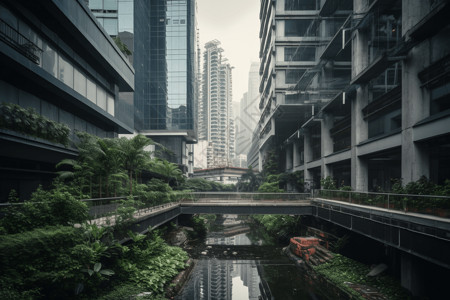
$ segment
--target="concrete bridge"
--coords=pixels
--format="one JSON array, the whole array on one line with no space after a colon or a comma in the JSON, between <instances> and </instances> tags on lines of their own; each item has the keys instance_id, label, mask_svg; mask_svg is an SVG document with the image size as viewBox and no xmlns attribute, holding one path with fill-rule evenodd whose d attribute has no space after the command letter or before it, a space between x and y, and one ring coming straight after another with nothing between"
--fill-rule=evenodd
<instances>
[{"instance_id":1,"label":"concrete bridge","mask_svg":"<svg viewBox=\"0 0 450 300\"><path fill-rule=\"evenodd\" d=\"M134 230L142 232L149 228L154 228L170 221L176 220L178 216L186 214L239 214L243 215L264 214L278 214L311 216L327 221L385 244L450 270L450 219L436 216L364 205L314 197L310 197L310 194L260 194L238 193L193 193L190 198L177 202L139 210L135 213L136 222ZM100 218L93 221L100 224L105 220Z\"/></svg>"}]
</instances>

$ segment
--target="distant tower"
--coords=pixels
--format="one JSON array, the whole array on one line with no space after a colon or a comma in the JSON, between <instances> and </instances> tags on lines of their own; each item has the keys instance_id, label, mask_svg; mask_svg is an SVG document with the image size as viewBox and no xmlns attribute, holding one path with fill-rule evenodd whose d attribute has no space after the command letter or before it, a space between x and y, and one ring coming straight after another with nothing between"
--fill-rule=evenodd
<instances>
[{"instance_id":1,"label":"distant tower","mask_svg":"<svg viewBox=\"0 0 450 300\"><path fill-rule=\"evenodd\" d=\"M223 50L220 46L220 41L214 40L205 44L202 90L202 98L199 107L199 139L209 141L207 168L230 165L231 161L234 156L234 124L232 115L232 67L222 57Z\"/></svg>"}]
</instances>

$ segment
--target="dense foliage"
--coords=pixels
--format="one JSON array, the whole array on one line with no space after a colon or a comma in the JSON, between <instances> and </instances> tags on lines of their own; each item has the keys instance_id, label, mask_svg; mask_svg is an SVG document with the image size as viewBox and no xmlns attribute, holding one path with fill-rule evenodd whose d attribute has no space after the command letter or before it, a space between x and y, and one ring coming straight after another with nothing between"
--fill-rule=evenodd
<instances>
[{"instance_id":1,"label":"dense foliage","mask_svg":"<svg viewBox=\"0 0 450 300\"><path fill-rule=\"evenodd\" d=\"M122 296L126 295L125 299L142 292L152 292L153 297L163 294L163 289L178 272L185 267L187 255L181 248L169 247L157 233L152 233L148 236L131 234L134 241L128 245L121 245L112 238L111 227L100 227L85 224L80 228L58 226L35 230L22 233L3 236L0 242L0 262L3 270L0 276L0 299L96 299L105 294L120 292ZM122 285L135 287L126 292L121 289ZM104 299L120 299L105 295Z\"/></svg>"},{"instance_id":2,"label":"dense foliage","mask_svg":"<svg viewBox=\"0 0 450 300\"><path fill-rule=\"evenodd\" d=\"M9 201L12 205L5 207L3 211L3 215L0 219L0 234L11 233L17 233L47 226L66 225L81 223L87 220L88 214L88 208L86 204L76 199L64 185L56 182L55 188L48 191L43 190L40 186L32 195L30 199L24 202L20 202L14 190L10 192Z\"/></svg>"},{"instance_id":3,"label":"dense foliage","mask_svg":"<svg viewBox=\"0 0 450 300\"><path fill-rule=\"evenodd\" d=\"M235 186L231 184L222 184L218 182L210 181L207 180L203 178L188 178L180 187L180 189L186 190L190 190L196 192L230 192L235 190Z\"/></svg>"},{"instance_id":4,"label":"dense foliage","mask_svg":"<svg viewBox=\"0 0 450 300\"><path fill-rule=\"evenodd\" d=\"M408 299L408 296L405 290L400 287L400 283L389 276L385 275L370 277L366 276L370 271L369 266L360 263L338 254L337 253L330 262L314 267L315 271L323 276L337 286L351 294L357 299L364 299L361 295L347 285L346 282L369 285L375 287L390 299Z\"/></svg>"},{"instance_id":5,"label":"dense foliage","mask_svg":"<svg viewBox=\"0 0 450 300\"><path fill-rule=\"evenodd\" d=\"M298 227L300 224L300 216L278 215L253 215L252 217L260 226L264 227L267 232L272 236L279 237L286 237L288 234L293 233L298 231Z\"/></svg>"},{"instance_id":6,"label":"dense foliage","mask_svg":"<svg viewBox=\"0 0 450 300\"><path fill-rule=\"evenodd\" d=\"M69 138L70 130L68 126L51 120L39 114L32 108L23 108L18 105L11 103L0 103L0 128L12 130L28 135L40 138L67 146L69 143Z\"/></svg>"},{"instance_id":7,"label":"dense foliage","mask_svg":"<svg viewBox=\"0 0 450 300\"><path fill-rule=\"evenodd\" d=\"M57 166L65 169L59 172L61 178L66 180L66 184L77 190L79 194L88 195L90 198L95 197L102 197L131 195L136 193L136 189L137 183L142 182L141 177L142 172L150 172L166 182L176 185L180 184L185 180L177 165L157 158L151 158L151 153L145 150L147 146L153 144L153 141L141 135L137 135L130 139L125 138L103 139L84 133L78 132L79 143L77 145L79 152L79 157L75 160L63 160Z\"/></svg>"}]
</instances>

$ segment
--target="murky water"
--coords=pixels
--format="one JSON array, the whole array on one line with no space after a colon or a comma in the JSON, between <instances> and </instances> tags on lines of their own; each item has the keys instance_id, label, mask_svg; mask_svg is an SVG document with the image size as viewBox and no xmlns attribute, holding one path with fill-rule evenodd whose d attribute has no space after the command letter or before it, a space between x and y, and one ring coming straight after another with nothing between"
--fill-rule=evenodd
<instances>
[{"instance_id":1,"label":"murky water","mask_svg":"<svg viewBox=\"0 0 450 300\"><path fill-rule=\"evenodd\" d=\"M210 231L205 240L193 247L190 251L191 256L198 259L197 263L190 277L183 290L175 299L191 300L204 299L228 299L232 300L243 299L278 299L282 300L299 299L326 299L319 287L314 284L303 271L299 270L282 252L282 245L277 244L272 241L260 236L258 228L252 229L242 220L238 220L236 216L228 216L219 220L220 224Z\"/></svg>"}]
</instances>

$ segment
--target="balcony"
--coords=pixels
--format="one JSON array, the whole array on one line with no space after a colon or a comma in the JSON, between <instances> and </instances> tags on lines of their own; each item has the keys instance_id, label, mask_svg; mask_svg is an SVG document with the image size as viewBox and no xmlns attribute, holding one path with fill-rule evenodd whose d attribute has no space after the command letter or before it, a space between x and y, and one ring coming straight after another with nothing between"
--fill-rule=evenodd
<instances>
[{"instance_id":1,"label":"balcony","mask_svg":"<svg viewBox=\"0 0 450 300\"><path fill-rule=\"evenodd\" d=\"M34 63L39 65L42 57L42 49L36 45L36 44L20 33L14 28L5 22L4 20L0 19L0 39L20 53Z\"/></svg>"}]
</instances>

